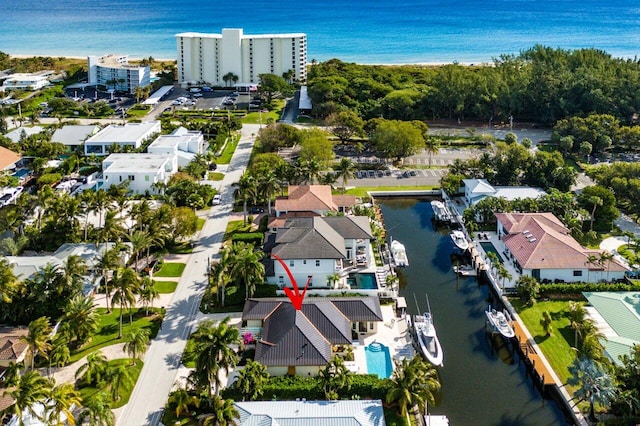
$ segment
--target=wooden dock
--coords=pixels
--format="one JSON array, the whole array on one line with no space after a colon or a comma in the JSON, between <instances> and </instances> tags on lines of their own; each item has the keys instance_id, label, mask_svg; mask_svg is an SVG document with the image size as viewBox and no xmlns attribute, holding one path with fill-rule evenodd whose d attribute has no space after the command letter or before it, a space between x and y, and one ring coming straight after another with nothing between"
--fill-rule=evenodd
<instances>
[{"instance_id":1,"label":"wooden dock","mask_svg":"<svg viewBox=\"0 0 640 426\"><path fill-rule=\"evenodd\" d=\"M556 384L553 378L553 374L549 371L534 347L530 343L524 330L518 321L513 321L514 329L516 334L515 339L517 340L520 354L526 358L526 362L531 366L540 383L544 386L552 385L550 386L556 385Z\"/></svg>"}]
</instances>

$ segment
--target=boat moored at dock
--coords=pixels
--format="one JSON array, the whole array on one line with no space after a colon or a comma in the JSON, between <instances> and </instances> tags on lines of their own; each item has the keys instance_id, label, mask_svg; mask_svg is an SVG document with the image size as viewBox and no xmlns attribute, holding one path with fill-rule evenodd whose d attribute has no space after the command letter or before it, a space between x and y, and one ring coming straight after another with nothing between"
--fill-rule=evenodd
<instances>
[{"instance_id":1,"label":"boat moored at dock","mask_svg":"<svg viewBox=\"0 0 640 426\"><path fill-rule=\"evenodd\" d=\"M508 313L505 311L499 311L495 309L492 309L490 304L486 312L485 311L488 321L496 332L500 333L504 337L508 339L515 337L515 332L510 323L510 317L508 317Z\"/></svg>"},{"instance_id":2,"label":"boat moored at dock","mask_svg":"<svg viewBox=\"0 0 640 426\"><path fill-rule=\"evenodd\" d=\"M453 230L450 235L452 240L456 247L463 251L466 251L469 247L469 243L466 237L462 231L458 230Z\"/></svg>"},{"instance_id":3,"label":"boat moored at dock","mask_svg":"<svg viewBox=\"0 0 640 426\"><path fill-rule=\"evenodd\" d=\"M405 267L409 266L408 260L405 247L403 244L396 240L392 240L390 247L390 251L394 262L394 266L399 267Z\"/></svg>"}]
</instances>

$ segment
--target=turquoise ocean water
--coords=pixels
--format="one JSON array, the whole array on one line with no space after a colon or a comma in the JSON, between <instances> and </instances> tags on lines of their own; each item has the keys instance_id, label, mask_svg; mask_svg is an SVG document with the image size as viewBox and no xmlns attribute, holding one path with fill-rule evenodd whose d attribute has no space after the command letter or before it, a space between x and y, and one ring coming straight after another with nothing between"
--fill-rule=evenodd
<instances>
[{"instance_id":1,"label":"turquoise ocean water","mask_svg":"<svg viewBox=\"0 0 640 426\"><path fill-rule=\"evenodd\" d=\"M188 31L218 33L224 28L243 28L246 34L305 32L308 36L308 58L323 61L335 57L346 61L364 63L430 63L449 62L476 63L485 62L504 53L516 53L537 43L555 47L570 48L595 47L620 57L635 57L640 49L640 3L636 0L466 0L453 1L433 0L359 0L281 1L249 0L241 2L214 0L0 0L0 51L12 54L24 54L84 56L90 54L123 53L135 57L176 58L175 34Z\"/></svg>"}]
</instances>

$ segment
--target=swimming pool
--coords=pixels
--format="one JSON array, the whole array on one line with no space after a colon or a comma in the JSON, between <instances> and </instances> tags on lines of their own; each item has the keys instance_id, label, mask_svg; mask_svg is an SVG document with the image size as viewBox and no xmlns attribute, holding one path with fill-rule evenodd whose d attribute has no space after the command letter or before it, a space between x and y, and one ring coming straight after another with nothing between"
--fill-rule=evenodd
<instances>
[{"instance_id":1,"label":"swimming pool","mask_svg":"<svg viewBox=\"0 0 640 426\"><path fill-rule=\"evenodd\" d=\"M352 289L365 289L369 290L378 288L377 283L376 277L374 273L357 273L348 275L347 282Z\"/></svg>"},{"instance_id":2,"label":"swimming pool","mask_svg":"<svg viewBox=\"0 0 640 426\"><path fill-rule=\"evenodd\" d=\"M376 374L381 379L388 378L392 376L393 367L388 347L378 342L374 342L365 347L366 362L368 374Z\"/></svg>"},{"instance_id":3,"label":"swimming pool","mask_svg":"<svg viewBox=\"0 0 640 426\"><path fill-rule=\"evenodd\" d=\"M504 261L501 255L495 247L491 242L480 242L480 244L483 249L486 253L490 253L491 252L496 254L500 262L500 263L504 263Z\"/></svg>"}]
</instances>

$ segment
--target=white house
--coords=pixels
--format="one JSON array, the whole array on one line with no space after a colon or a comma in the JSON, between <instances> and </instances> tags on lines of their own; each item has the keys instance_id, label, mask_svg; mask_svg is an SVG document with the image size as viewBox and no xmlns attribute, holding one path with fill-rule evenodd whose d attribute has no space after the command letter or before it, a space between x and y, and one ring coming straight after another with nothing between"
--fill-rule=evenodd
<instances>
[{"instance_id":1,"label":"white house","mask_svg":"<svg viewBox=\"0 0 640 426\"><path fill-rule=\"evenodd\" d=\"M130 146L136 149L140 148L144 142L148 140L154 135L160 133L161 129L161 125L160 121L152 121L141 123L127 123L123 125L112 124L106 127L85 141L85 154L107 155L109 148L114 145L125 146Z\"/></svg>"},{"instance_id":2,"label":"white house","mask_svg":"<svg viewBox=\"0 0 640 426\"><path fill-rule=\"evenodd\" d=\"M178 158L178 166L183 167L193 160L197 154L204 154L208 146L204 139L202 132L189 130L183 127L179 127L170 134L158 136L147 148L147 153L162 154L175 154Z\"/></svg>"},{"instance_id":3,"label":"white house","mask_svg":"<svg viewBox=\"0 0 640 426\"><path fill-rule=\"evenodd\" d=\"M100 129L100 127L95 125L65 125L65 126L56 130L52 136L51 141L55 143L60 143L66 146L69 151L77 151L88 138L96 134Z\"/></svg>"},{"instance_id":4,"label":"white house","mask_svg":"<svg viewBox=\"0 0 640 426\"><path fill-rule=\"evenodd\" d=\"M9 132L4 136L8 138L15 143L19 143L23 137L27 137L38 134L42 133L45 129L41 126L24 126L15 129Z\"/></svg>"},{"instance_id":5,"label":"white house","mask_svg":"<svg viewBox=\"0 0 640 426\"><path fill-rule=\"evenodd\" d=\"M175 154L126 153L125 153L117 153L109 155L102 163L103 173L103 188L106 189L113 185L118 185L125 181L129 181L129 190L134 194L157 193L154 184L162 183L166 184L169 180L178 170L178 160Z\"/></svg>"},{"instance_id":6,"label":"white house","mask_svg":"<svg viewBox=\"0 0 640 426\"><path fill-rule=\"evenodd\" d=\"M3 92L13 90L26 90L35 91L47 86L49 84L48 77L53 72L47 71L43 72L33 73L16 73L9 76L2 84L1 89Z\"/></svg>"},{"instance_id":7,"label":"white house","mask_svg":"<svg viewBox=\"0 0 640 426\"><path fill-rule=\"evenodd\" d=\"M484 198L489 197L504 198L510 202L516 199L537 198L547 194L542 189L538 188L514 186L495 187L491 185L484 179L463 179L464 191L464 202L467 207L475 205Z\"/></svg>"},{"instance_id":8,"label":"white house","mask_svg":"<svg viewBox=\"0 0 640 426\"><path fill-rule=\"evenodd\" d=\"M88 84L101 85L121 91L130 93L134 93L137 87L147 87L150 83L150 66L129 65L127 55L119 55L109 54L102 56L88 56Z\"/></svg>"},{"instance_id":9,"label":"white house","mask_svg":"<svg viewBox=\"0 0 640 426\"><path fill-rule=\"evenodd\" d=\"M223 29L221 34L209 34L189 32L177 34L178 81L184 86L190 83L206 83L219 86L242 82L255 84L259 82L259 75L265 73L279 75L291 71L295 80L306 82L307 48L306 33L281 34L244 35L242 29ZM235 75L238 79L232 82L224 81L224 76L229 73Z\"/></svg>"},{"instance_id":10,"label":"white house","mask_svg":"<svg viewBox=\"0 0 640 426\"><path fill-rule=\"evenodd\" d=\"M540 281L587 282L610 281L624 278L625 274L629 269L614 258L608 258L602 250L588 249L583 247L571 236L568 228L551 213L496 213L497 223L497 235L504 241L506 258L513 262L517 270L523 275L529 275Z\"/></svg>"}]
</instances>

